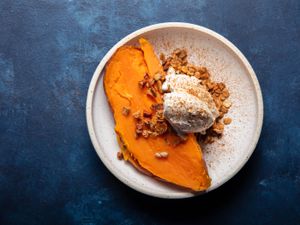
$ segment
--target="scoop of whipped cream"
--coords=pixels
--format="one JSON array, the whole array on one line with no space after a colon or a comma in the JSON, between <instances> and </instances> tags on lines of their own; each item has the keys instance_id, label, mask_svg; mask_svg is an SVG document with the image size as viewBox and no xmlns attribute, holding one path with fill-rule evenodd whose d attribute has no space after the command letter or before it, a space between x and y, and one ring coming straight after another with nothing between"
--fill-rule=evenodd
<instances>
[{"instance_id":1,"label":"scoop of whipped cream","mask_svg":"<svg viewBox=\"0 0 300 225\"><path fill-rule=\"evenodd\" d=\"M163 91L167 91L169 92L164 94L164 116L174 128L176 131L183 133L198 133L196 132L204 133L208 128L212 126L215 120L219 115L218 111L210 93L201 85L200 80L194 77L183 74L176 74L174 69L170 68L168 71L165 82L164 82L162 87Z\"/></svg>"}]
</instances>

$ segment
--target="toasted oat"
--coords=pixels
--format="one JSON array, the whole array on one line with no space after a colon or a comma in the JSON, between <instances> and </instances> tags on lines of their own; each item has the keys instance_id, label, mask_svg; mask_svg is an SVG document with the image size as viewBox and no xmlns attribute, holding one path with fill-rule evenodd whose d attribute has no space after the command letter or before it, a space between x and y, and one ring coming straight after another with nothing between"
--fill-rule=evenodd
<instances>
[{"instance_id":1,"label":"toasted oat","mask_svg":"<svg viewBox=\"0 0 300 225\"><path fill-rule=\"evenodd\" d=\"M168 156L168 152L156 152L155 155L155 157L160 158L167 158Z\"/></svg>"},{"instance_id":2,"label":"toasted oat","mask_svg":"<svg viewBox=\"0 0 300 225\"><path fill-rule=\"evenodd\" d=\"M123 107L122 109L122 113L124 116L128 116L130 112L130 107Z\"/></svg>"},{"instance_id":3,"label":"toasted oat","mask_svg":"<svg viewBox=\"0 0 300 225\"><path fill-rule=\"evenodd\" d=\"M154 131L160 135L160 134L164 134L168 129L168 126L166 122L159 122L155 124L154 127Z\"/></svg>"},{"instance_id":4,"label":"toasted oat","mask_svg":"<svg viewBox=\"0 0 300 225\"><path fill-rule=\"evenodd\" d=\"M231 123L232 121L232 119L230 118L224 118L223 121L225 125L227 125Z\"/></svg>"}]
</instances>

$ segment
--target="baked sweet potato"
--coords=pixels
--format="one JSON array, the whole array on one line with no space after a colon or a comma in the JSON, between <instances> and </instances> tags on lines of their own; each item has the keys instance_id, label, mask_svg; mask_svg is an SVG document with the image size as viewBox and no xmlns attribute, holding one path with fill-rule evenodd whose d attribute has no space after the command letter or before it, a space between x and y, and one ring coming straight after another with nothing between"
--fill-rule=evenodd
<instances>
[{"instance_id":1,"label":"baked sweet potato","mask_svg":"<svg viewBox=\"0 0 300 225\"><path fill-rule=\"evenodd\" d=\"M186 141L175 146L169 144L165 141L169 133L155 137L143 138L136 138L135 133L136 125L132 113L138 111L149 110L152 104L162 102L161 95L154 98L150 98L145 94L145 90L139 88L138 82L141 81L146 73L153 77L157 72L163 72L163 71L150 43L144 39L140 39L141 49L131 46L124 46L118 49L111 59L106 67L106 71L104 79L104 88L115 119L115 130L118 136L118 140L124 155L124 159L129 161L136 167L154 176L171 183L196 191L201 191L207 189L210 185L210 181L200 147L194 135L190 133ZM168 152L168 158L159 158L155 157L155 153L162 151ZM123 107L130 107L130 113L127 117L122 114Z\"/></svg>"}]
</instances>

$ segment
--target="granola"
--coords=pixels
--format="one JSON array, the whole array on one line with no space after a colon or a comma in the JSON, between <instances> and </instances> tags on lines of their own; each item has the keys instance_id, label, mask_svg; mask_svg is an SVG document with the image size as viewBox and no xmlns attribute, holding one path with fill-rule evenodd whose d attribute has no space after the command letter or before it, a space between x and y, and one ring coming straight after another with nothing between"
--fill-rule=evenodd
<instances>
[{"instance_id":1,"label":"granola","mask_svg":"<svg viewBox=\"0 0 300 225\"><path fill-rule=\"evenodd\" d=\"M210 143L214 142L215 138L219 138L222 136L224 129L224 124L227 125L232 122L227 119L222 122L221 120L228 111L232 104L228 99L230 95L228 90L225 84L221 82L214 82L211 78L210 74L206 67L200 66L196 66L188 63L187 58L187 51L184 49L176 49L170 56L166 58L163 54L160 55L160 59L164 69L166 72L171 67L175 69L176 73L181 73L193 76L200 80L201 84L205 86L207 90L211 95L219 112L219 115L216 119L212 127L207 130L205 135L200 135L200 139L204 141L204 143Z\"/></svg>"}]
</instances>

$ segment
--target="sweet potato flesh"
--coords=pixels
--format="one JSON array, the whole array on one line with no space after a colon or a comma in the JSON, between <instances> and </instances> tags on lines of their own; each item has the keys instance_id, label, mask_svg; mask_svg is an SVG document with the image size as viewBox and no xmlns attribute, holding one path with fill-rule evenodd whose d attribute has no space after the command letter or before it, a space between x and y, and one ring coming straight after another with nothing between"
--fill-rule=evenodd
<instances>
[{"instance_id":1,"label":"sweet potato flesh","mask_svg":"<svg viewBox=\"0 0 300 225\"><path fill-rule=\"evenodd\" d=\"M147 40L140 39L141 49L130 46L124 46L118 49L107 65L104 80L104 86L106 94L114 115L115 123L115 128L121 148L124 154L124 159L129 161L136 167L154 176L171 183L196 191L201 191L207 189L210 185L210 181L202 155L201 150L194 135L190 134L186 141L174 147L165 141L167 134L156 137L142 138L135 138L135 122L132 113L138 111L149 110L152 104L162 102L161 96L154 98L149 98L143 89L139 88L138 82L144 78L145 72L152 76L158 72L163 72L159 61L154 53L153 48ZM155 153L160 151L168 152L168 157L163 159L155 157ZM122 114L122 107L130 107L131 112L127 117Z\"/></svg>"}]
</instances>

